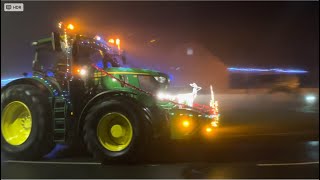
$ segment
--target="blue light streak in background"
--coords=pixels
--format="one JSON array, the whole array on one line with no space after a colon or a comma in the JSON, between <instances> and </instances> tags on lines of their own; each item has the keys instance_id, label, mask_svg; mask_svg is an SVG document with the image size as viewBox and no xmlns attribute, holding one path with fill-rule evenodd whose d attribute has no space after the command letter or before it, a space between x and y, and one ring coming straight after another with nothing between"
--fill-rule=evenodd
<instances>
[{"instance_id":1,"label":"blue light streak in background","mask_svg":"<svg viewBox=\"0 0 320 180\"><path fill-rule=\"evenodd\" d=\"M229 72L246 72L251 73L268 72L280 73L291 74L303 74L308 73L308 71L296 69L286 69L274 68L270 69L262 68L242 68L230 67L228 68L227 68ZM24 77L9 77L11 78L1 79L1 87L5 86L7 84L12 81ZM103 65L102 61L96 64L101 68ZM172 82L174 79L173 75L169 75ZM53 75L51 74L50 74L51 76Z\"/></svg>"},{"instance_id":2,"label":"blue light streak in background","mask_svg":"<svg viewBox=\"0 0 320 180\"><path fill-rule=\"evenodd\" d=\"M296 74L301 74L308 73L308 71L295 69L284 69L276 68L268 69L252 68L241 68L231 67L227 69L229 70L227 71L234 72L249 72L253 73L264 72L272 72L279 73Z\"/></svg>"}]
</instances>

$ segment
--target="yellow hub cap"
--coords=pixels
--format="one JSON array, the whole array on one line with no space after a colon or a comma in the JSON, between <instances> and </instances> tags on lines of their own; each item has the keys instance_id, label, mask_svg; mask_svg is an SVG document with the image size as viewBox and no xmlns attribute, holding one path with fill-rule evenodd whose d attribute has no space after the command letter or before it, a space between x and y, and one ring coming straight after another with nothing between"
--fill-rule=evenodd
<instances>
[{"instance_id":1,"label":"yellow hub cap","mask_svg":"<svg viewBox=\"0 0 320 180\"><path fill-rule=\"evenodd\" d=\"M4 138L9 144L14 145L20 145L24 143L28 138L31 132L32 124L32 118L31 113L29 109L23 102L19 101L14 101L10 103L4 108L4 109L2 113L1 122L1 128L2 134Z\"/></svg>"},{"instance_id":2,"label":"yellow hub cap","mask_svg":"<svg viewBox=\"0 0 320 180\"><path fill-rule=\"evenodd\" d=\"M117 152L117 151L121 151L128 147L132 139L133 135L133 129L130 122L127 117L121 114L122 113L112 112L114 113L109 113L102 117L99 121L97 128L97 136L102 146L106 148L107 150Z\"/></svg>"}]
</instances>

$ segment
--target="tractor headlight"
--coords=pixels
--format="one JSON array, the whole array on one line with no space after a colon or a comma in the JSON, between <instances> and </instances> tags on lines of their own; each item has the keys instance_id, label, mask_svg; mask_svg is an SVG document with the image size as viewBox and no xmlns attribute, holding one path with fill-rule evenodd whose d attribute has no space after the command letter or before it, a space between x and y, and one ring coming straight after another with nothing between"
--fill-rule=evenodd
<instances>
[{"instance_id":1,"label":"tractor headlight","mask_svg":"<svg viewBox=\"0 0 320 180\"><path fill-rule=\"evenodd\" d=\"M305 96L305 101L310 104L314 104L315 103L317 99L315 95L310 94Z\"/></svg>"},{"instance_id":2,"label":"tractor headlight","mask_svg":"<svg viewBox=\"0 0 320 180\"><path fill-rule=\"evenodd\" d=\"M159 82L161 83L165 83L166 81L166 77L158 76L153 77Z\"/></svg>"},{"instance_id":3,"label":"tractor headlight","mask_svg":"<svg viewBox=\"0 0 320 180\"><path fill-rule=\"evenodd\" d=\"M79 73L79 74L83 76L87 75L87 70L85 69L81 69Z\"/></svg>"}]
</instances>

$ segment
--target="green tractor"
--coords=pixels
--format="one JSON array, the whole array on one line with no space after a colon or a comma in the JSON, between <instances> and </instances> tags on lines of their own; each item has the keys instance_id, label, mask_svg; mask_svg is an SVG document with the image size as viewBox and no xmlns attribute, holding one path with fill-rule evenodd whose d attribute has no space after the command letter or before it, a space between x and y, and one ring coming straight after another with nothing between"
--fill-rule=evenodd
<instances>
[{"instance_id":1,"label":"green tractor","mask_svg":"<svg viewBox=\"0 0 320 180\"><path fill-rule=\"evenodd\" d=\"M80 143L99 161L129 161L134 160L154 141L165 139L182 139L206 136L211 133L217 125L218 119L217 107L212 106L208 107L198 105L193 107L168 99L160 99L155 95L159 92L165 92L170 80L166 74L152 70L121 67L117 59L121 59L121 53L110 44L96 37L89 37L73 33L66 28L60 32L54 32L50 38L42 39L32 43L35 48L35 57L33 61L33 72L32 77L27 77L15 80L9 83L1 89L1 148L3 155L11 159L28 160L35 160L39 159L52 150L56 144L63 144L72 145Z\"/></svg>"}]
</instances>

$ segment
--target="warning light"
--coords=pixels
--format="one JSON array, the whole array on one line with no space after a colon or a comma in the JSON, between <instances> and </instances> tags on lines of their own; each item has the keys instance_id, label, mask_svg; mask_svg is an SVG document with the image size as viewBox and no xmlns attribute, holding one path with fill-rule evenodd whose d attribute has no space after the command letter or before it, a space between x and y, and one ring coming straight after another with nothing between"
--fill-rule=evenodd
<instances>
[{"instance_id":1,"label":"warning light","mask_svg":"<svg viewBox=\"0 0 320 180\"><path fill-rule=\"evenodd\" d=\"M208 127L206 128L206 132L210 133L211 131L212 133L212 128Z\"/></svg>"},{"instance_id":2,"label":"warning light","mask_svg":"<svg viewBox=\"0 0 320 180\"><path fill-rule=\"evenodd\" d=\"M74 26L72 24L68 24L67 29L72 30L74 30Z\"/></svg>"},{"instance_id":3,"label":"warning light","mask_svg":"<svg viewBox=\"0 0 320 180\"><path fill-rule=\"evenodd\" d=\"M120 45L120 39L116 39L116 45Z\"/></svg>"},{"instance_id":4,"label":"warning light","mask_svg":"<svg viewBox=\"0 0 320 180\"><path fill-rule=\"evenodd\" d=\"M108 42L114 44L115 43L114 39L109 39Z\"/></svg>"}]
</instances>

